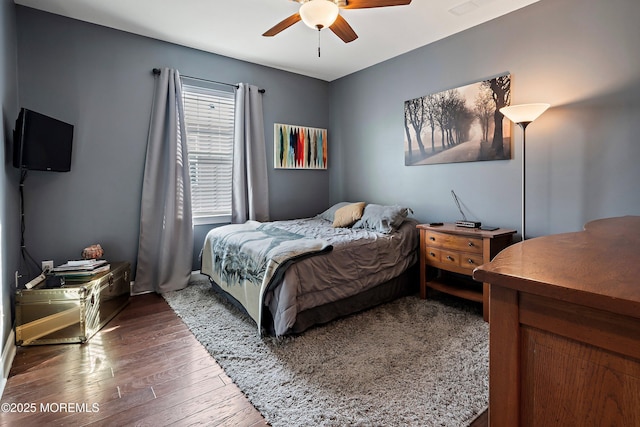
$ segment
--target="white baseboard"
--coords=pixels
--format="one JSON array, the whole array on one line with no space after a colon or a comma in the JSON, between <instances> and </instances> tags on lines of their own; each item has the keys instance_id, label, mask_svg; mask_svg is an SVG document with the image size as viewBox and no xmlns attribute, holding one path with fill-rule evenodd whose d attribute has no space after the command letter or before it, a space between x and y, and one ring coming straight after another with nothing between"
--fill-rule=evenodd
<instances>
[{"instance_id":1,"label":"white baseboard","mask_svg":"<svg viewBox=\"0 0 640 427\"><path fill-rule=\"evenodd\" d=\"M14 329L12 328L6 342L5 342L0 362L0 397L2 396L6 385L11 367L16 354L15 335Z\"/></svg>"}]
</instances>

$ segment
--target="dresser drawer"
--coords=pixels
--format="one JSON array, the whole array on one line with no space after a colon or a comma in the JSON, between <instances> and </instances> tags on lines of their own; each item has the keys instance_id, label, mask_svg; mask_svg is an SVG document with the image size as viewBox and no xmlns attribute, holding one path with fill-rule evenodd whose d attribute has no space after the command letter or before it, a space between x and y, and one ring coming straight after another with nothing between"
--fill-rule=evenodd
<instances>
[{"instance_id":1,"label":"dresser drawer","mask_svg":"<svg viewBox=\"0 0 640 427\"><path fill-rule=\"evenodd\" d=\"M480 238L470 237L462 235L456 235L428 230L425 232L426 244L430 247L434 247L472 253L482 253L482 239Z\"/></svg>"}]
</instances>

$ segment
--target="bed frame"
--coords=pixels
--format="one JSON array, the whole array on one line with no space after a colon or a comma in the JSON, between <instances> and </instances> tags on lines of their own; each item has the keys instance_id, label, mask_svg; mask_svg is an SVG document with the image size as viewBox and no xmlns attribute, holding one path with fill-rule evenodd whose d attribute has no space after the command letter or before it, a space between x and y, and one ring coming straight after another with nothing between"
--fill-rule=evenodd
<instances>
[{"instance_id":1,"label":"bed frame","mask_svg":"<svg viewBox=\"0 0 640 427\"><path fill-rule=\"evenodd\" d=\"M415 264L398 276L361 293L347 298L302 311L297 314L296 321L287 334L299 334L314 326L324 324L339 318L372 308L378 305L389 302L404 296L416 295L419 289L419 274L418 263ZM246 309L232 296L220 288L215 282L210 280L213 289L218 294L248 316ZM269 310L264 309L262 323L266 333L274 336L273 319Z\"/></svg>"}]
</instances>

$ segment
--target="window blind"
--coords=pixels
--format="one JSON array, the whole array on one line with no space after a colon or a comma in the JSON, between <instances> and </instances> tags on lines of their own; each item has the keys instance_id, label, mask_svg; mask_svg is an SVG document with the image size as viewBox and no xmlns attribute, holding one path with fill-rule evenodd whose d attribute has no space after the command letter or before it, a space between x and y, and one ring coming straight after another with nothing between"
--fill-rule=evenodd
<instances>
[{"instance_id":1,"label":"window blind","mask_svg":"<svg viewBox=\"0 0 640 427\"><path fill-rule=\"evenodd\" d=\"M231 215L231 195L235 101L233 92L192 85L183 83L183 97L189 156L193 219L194 225L220 222L229 222Z\"/></svg>"}]
</instances>

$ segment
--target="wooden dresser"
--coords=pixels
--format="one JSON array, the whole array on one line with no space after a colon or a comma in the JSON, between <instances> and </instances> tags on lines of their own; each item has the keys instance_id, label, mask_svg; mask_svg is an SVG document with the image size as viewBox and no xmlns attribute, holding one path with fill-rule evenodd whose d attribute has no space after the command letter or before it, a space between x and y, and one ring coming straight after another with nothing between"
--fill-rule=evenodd
<instances>
[{"instance_id":1,"label":"wooden dresser","mask_svg":"<svg viewBox=\"0 0 640 427\"><path fill-rule=\"evenodd\" d=\"M483 318L488 321L489 285L474 282L471 277L474 269L482 264L487 263L500 251L511 244L513 234L517 231L499 228L493 231L487 231L474 228L466 228L447 223L437 226L422 223L417 226L420 232L420 295L423 300L427 297L427 287L443 292L478 302L483 303Z\"/></svg>"},{"instance_id":2,"label":"wooden dresser","mask_svg":"<svg viewBox=\"0 0 640 427\"><path fill-rule=\"evenodd\" d=\"M584 231L541 237L515 244L502 252L491 262L475 270L474 278L491 284L490 317L490 386L489 425L494 426L640 426L640 215L593 221L587 224Z\"/></svg>"}]
</instances>

